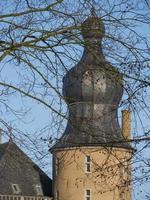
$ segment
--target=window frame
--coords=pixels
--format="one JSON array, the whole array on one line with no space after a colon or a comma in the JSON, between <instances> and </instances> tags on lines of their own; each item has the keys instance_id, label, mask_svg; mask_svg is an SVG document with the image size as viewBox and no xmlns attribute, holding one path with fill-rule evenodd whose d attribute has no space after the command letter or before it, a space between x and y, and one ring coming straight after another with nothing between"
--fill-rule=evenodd
<instances>
[{"instance_id":1,"label":"window frame","mask_svg":"<svg viewBox=\"0 0 150 200\"><path fill-rule=\"evenodd\" d=\"M57 189L55 196L55 200L59 200L59 191Z\"/></svg>"},{"instance_id":2,"label":"window frame","mask_svg":"<svg viewBox=\"0 0 150 200\"><path fill-rule=\"evenodd\" d=\"M21 192L21 190L18 184L13 184L15 183L11 184L12 188L14 194L20 194Z\"/></svg>"},{"instance_id":3,"label":"window frame","mask_svg":"<svg viewBox=\"0 0 150 200\"><path fill-rule=\"evenodd\" d=\"M56 176L60 173L59 172L60 161L58 157L56 157L55 162L55 174Z\"/></svg>"},{"instance_id":4,"label":"window frame","mask_svg":"<svg viewBox=\"0 0 150 200\"><path fill-rule=\"evenodd\" d=\"M35 184L35 188L36 190L37 196L43 196L43 191L41 185L37 184L36 186Z\"/></svg>"},{"instance_id":5,"label":"window frame","mask_svg":"<svg viewBox=\"0 0 150 200\"><path fill-rule=\"evenodd\" d=\"M86 155L85 158L85 172L87 173L91 173L91 156L90 155Z\"/></svg>"},{"instance_id":6,"label":"window frame","mask_svg":"<svg viewBox=\"0 0 150 200\"><path fill-rule=\"evenodd\" d=\"M86 189L85 192L85 200L92 200L91 194L92 192L91 191L93 190L89 189ZM89 192L89 194L86 193Z\"/></svg>"}]
</instances>

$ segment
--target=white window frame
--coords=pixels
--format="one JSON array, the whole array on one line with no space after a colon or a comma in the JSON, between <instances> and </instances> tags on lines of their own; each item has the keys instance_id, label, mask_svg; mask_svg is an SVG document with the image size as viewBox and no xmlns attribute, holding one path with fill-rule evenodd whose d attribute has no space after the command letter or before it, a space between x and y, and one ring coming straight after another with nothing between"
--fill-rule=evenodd
<instances>
[{"instance_id":1,"label":"white window frame","mask_svg":"<svg viewBox=\"0 0 150 200\"><path fill-rule=\"evenodd\" d=\"M86 155L85 158L85 172L87 173L91 173L91 156L90 155Z\"/></svg>"},{"instance_id":2,"label":"white window frame","mask_svg":"<svg viewBox=\"0 0 150 200\"><path fill-rule=\"evenodd\" d=\"M59 171L59 167L60 163L59 158L56 157L55 164L55 171L56 177L58 175Z\"/></svg>"},{"instance_id":3,"label":"white window frame","mask_svg":"<svg viewBox=\"0 0 150 200\"><path fill-rule=\"evenodd\" d=\"M19 185L17 184L12 184L13 193L16 194L20 194L21 191Z\"/></svg>"},{"instance_id":4,"label":"white window frame","mask_svg":"<svg viewBox=\"0 0 150 200\"><path fill-rule=\"evenodd\" d=\"M42 196L43 195L43 191L42 190L41 185L35 185L35 188L38 196Z\"/></svg>"},{"instance_id":5,"label":"white window frame","mask_svg":"<svg viewBox=\"0 0 150 200\"><path fill-rule=\"evenodd\" d=\"M85 200L92 200L91 195L91 189L86 189L85 192ZM89 194L86 193L90 192L89 193Z\"/></svg>"},{"instance_id":6,"label":"white window frame","mask_svg":"<svg viewBox=\"0 0 150 200\"><path fill-rule=\"evenodd\" d=\"M55 200L59 200L59 191L57 189L55 196Z\"/></svg>"}]
</instances>

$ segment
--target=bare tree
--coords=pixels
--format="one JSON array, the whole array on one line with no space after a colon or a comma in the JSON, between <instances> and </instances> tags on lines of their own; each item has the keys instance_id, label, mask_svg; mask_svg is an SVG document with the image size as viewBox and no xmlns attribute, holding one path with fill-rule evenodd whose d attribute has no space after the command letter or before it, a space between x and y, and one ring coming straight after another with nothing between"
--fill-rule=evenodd
<instances>
[{"instance_id":1,"label":"bare tree","mask_svg":"<svg viewBox=\"0 0 150 200\"><path fill-rule=\"evenodd\" d=\"M58 0L54 1L46 0L27 0L21 1L18 0L14 1L9 1L1 2L0 21L0 59L1 63L0 68L1 72L0 81L0 97L1 116L0 120L2 128L7 135L9 126L13 126L13 136L18 143L22 143L26 146L25 138L29 145L29 151L32 147L34 152L39 152L38 156L36 154L38 160L42 159L47 153L39 147L41 143L51 146L63 132L67 119L67 112L62 94L62 79L65 73L74 65L79 61L85 45L80 33L81 23L90 15L94 6L96 15L101 17L105 25L106 33L103 42L103 50L107 60L123 74L124 78L124 95L120 107L122 109L130 109L133 114L133 138L131 141L134 147L138 149L132 162L138 162L141 164L136 164L133 170L135 175L135 183L140 184L150 179L149 166L150 164L148 154L149 145L150 133L149 121L150 117L149 110L149 97L150 75L149 65L150 61L149 52L150 46L148 37L150 18L149 10L150 6L149 1L143 0L113 0L101 1L79 0L75 2L71 0ZM18 129L17 125L13 125L14 119L16 124L26 119L25 116L31 113L31 106L38 103L43 109L47 109L51 116L48 125L39 131L35 132L36 137L23 131ZM149 194L145 197L149 200ZM135 172L141 170L139 174ZM26 105L29 105L27 109Z\"/></svg>"}]
</instances>

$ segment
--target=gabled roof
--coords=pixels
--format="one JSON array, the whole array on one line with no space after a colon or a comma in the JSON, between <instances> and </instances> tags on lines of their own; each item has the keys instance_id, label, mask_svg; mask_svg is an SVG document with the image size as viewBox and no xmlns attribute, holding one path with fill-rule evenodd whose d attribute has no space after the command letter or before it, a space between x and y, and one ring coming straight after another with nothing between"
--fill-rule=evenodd
<instances>
[{"instance_id":1,"label":"gabled roof","mask_svg":"<svg viewBox=\"0 0 150 200\"><path fill-rule=\"evenodd\" d=\"M40 186L43 192L42 191L42 196L52 196L52 180L34 163L14 142L6 142L8 143L0 144L0 194L11 195L15 194L14 193L12 186L12 184L17 184L19 187L20 191L19 195L32 196L38 196L37 189L36 191L36 186Z\"/></svg>"}]
</instances>

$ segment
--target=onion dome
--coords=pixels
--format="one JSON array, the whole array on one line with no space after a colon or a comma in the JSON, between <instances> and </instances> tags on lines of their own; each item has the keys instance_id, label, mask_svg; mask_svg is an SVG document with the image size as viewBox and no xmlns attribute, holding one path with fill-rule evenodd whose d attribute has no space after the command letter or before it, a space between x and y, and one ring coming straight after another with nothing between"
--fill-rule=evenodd
<instances>
[{"instance_id":1,"label":"onion dome","mask_svg":"<svg viewBox=\"0 0 150 200\"><path fill-rule=\"evenodd\" d=\"M91 16L83 22L81 30L84 41L84 52L82 57L78 64L70 70L66 74L63 79L63 95L68 105L69 110L69 114L68 123L65 132L53 148L77 147L78 146L112 146L124 148L130 148L129 144L125 143L119 126L117 112L118 106L123 94L123 86L122 75L113 67L105 60L102 50L101 42L105 34L105 30L104 25L101 19L96 16Z\"/></svg>"}]
</instances>

